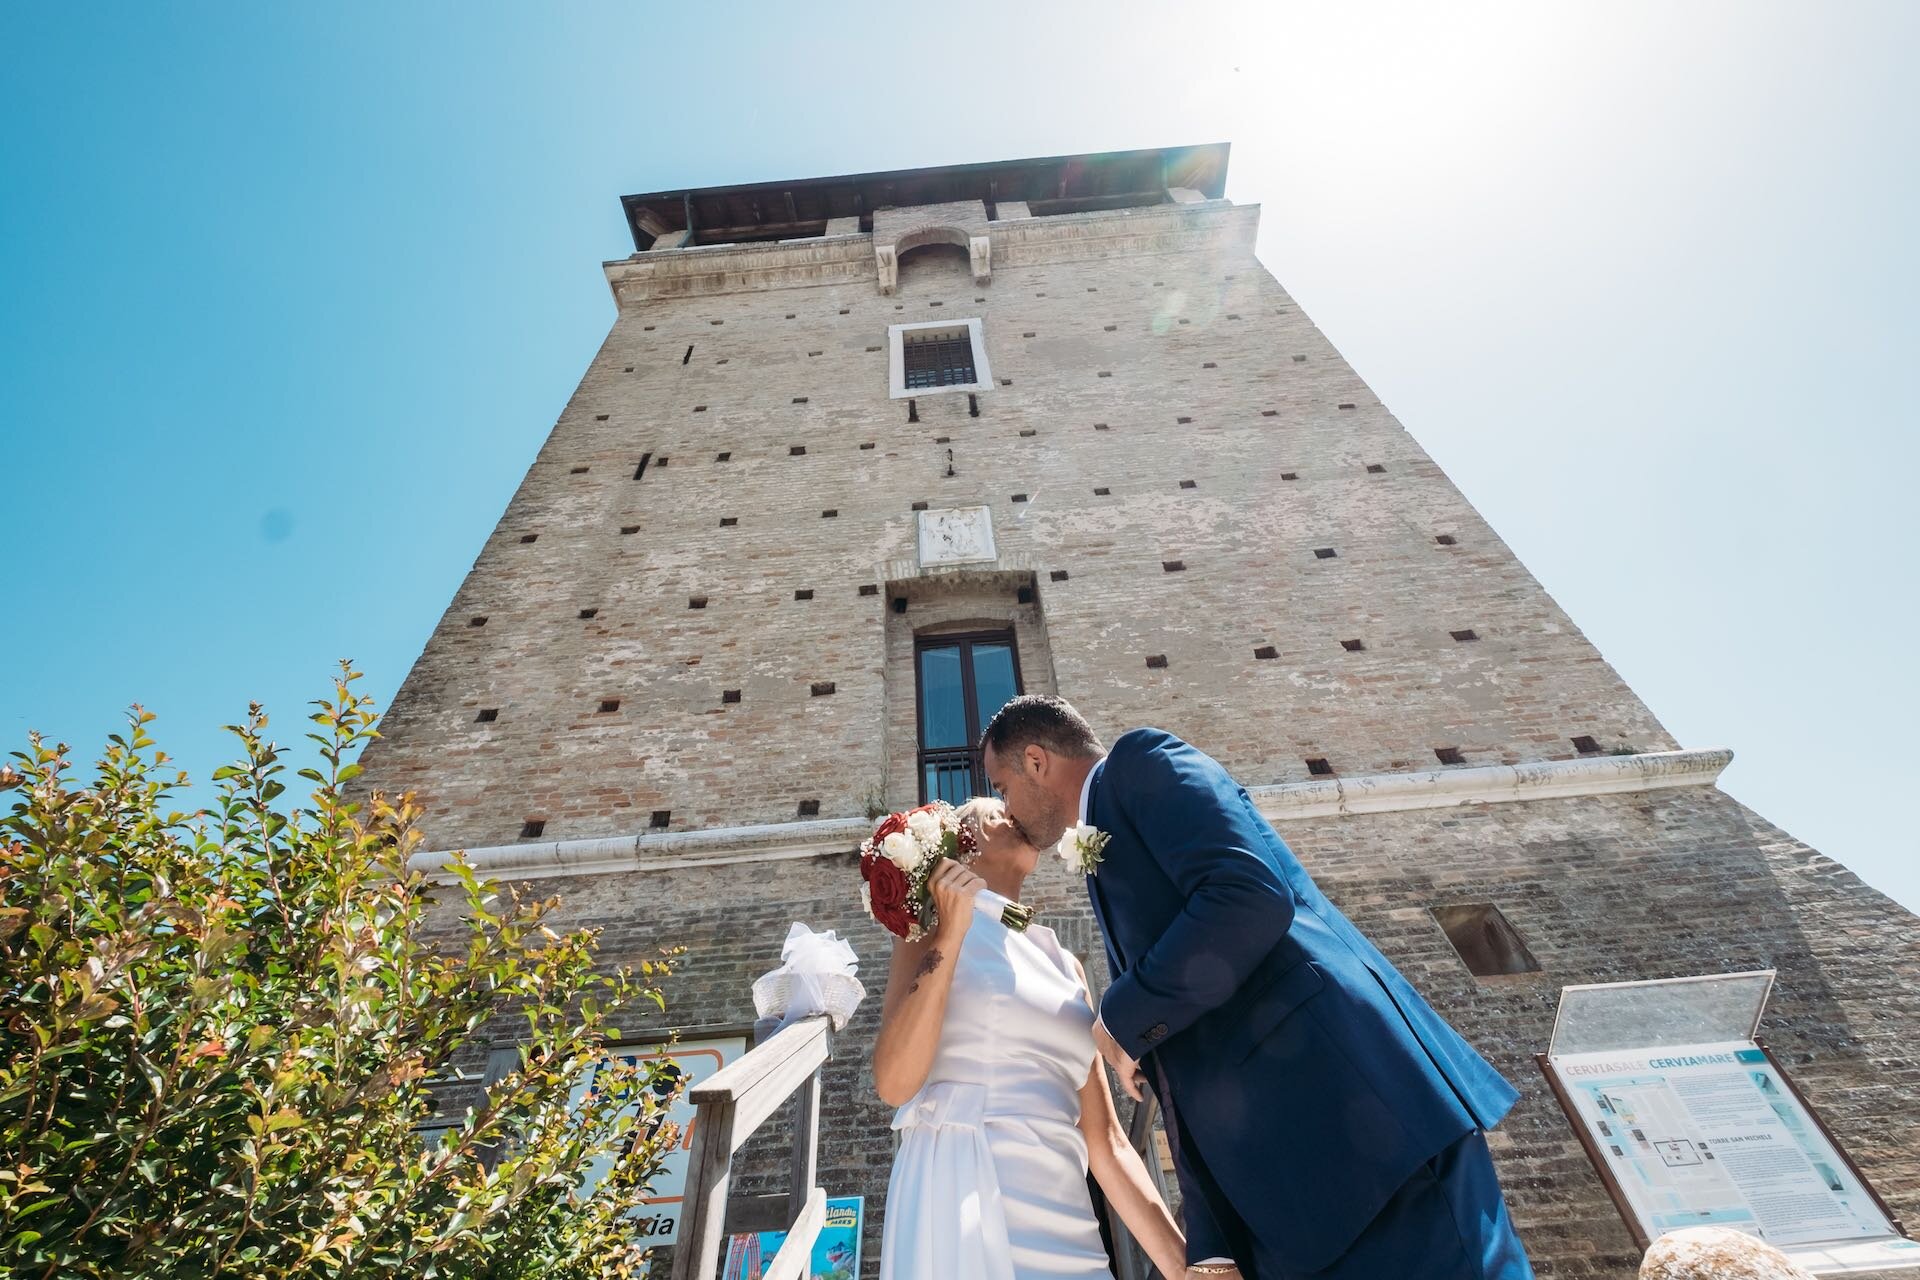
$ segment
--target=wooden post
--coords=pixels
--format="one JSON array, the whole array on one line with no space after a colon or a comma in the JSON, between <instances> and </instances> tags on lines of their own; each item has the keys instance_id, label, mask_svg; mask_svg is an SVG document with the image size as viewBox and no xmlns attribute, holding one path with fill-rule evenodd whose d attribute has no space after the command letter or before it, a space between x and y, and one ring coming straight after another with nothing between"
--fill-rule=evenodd
<instances>
[{"instance_id":1,"label":"wooden post","mask_svg":"<svg viewBox=\"0 0 1920 1280\"><path fill-rule=\"evenodd\" d=\"M734 1111L730 1098L703 1102L698 1110L683 1200L683 1212L674 1253L672 1280L716 1280L722 1260L726 1203L730 1183Z\"/></svg>"},{"instance_id":2,"label":"wooden post","mask_svg":"<svg viewBox=\"0 0 1920 1280\"><path fill-rule=\"evenodd\" d=\"M797 1092L789 1189L789 1217L798 1221L815 1187L817 1172L818 1127L822 1086L820 1069L816 1069Z\"/></svg>"}]
</instances>

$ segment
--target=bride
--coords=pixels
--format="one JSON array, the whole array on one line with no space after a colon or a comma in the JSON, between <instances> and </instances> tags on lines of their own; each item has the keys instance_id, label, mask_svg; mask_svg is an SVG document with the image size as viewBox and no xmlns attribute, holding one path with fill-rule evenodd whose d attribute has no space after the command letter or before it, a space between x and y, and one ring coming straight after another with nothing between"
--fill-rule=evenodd
<instances>
[{"instance_id":1,"label":"bride","mask_svg":"<svg viewBox=\"0 0 1920 1280\"><path fill-rule=\"evenodd\" d=\"M1110 1204L1165 1277L1186 1276L1184 1239L1119 1125L1091 1035L1094 1018L1082 969L1049 929L1036 923L1020 933L975 913L972 899L985 886L1014 901L1038 857L997 800L974 800L959 810L980 851L970 867L945 861L930 881L939 923L926 938L896 943L872 1062L880 1099L898 1108L892 1127L901 1133L886 1200L880 1280L1106 1280L1111 1275L1086 1180L1090 1169Z\"/></svg>"}]
</instances>

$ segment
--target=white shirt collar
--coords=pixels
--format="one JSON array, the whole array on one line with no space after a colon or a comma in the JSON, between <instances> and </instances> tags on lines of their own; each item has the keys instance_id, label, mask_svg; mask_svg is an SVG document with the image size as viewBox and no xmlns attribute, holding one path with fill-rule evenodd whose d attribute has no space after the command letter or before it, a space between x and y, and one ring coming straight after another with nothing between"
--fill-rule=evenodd
<instances>
[{"instance_id":1,"label":"white shirt collar","mask_svg":"<svg viewBox=\"0 0 1920 1280\"><path fill-rule=\"evenodd\" d=\"M1100 765L1098 761L1090 768L1084 780L1079 799L1078 824L1084 825L1088 822L1090 791L1094 776Z\"/></svg>"}]
</instances>

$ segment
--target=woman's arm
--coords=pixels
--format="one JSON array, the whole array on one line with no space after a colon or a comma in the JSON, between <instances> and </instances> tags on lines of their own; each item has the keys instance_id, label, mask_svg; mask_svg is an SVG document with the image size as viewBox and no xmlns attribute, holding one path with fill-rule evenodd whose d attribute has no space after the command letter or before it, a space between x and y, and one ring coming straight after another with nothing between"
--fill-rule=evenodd
<instances>
[{"instance_id":1,"label":"woman's arm","mask_svg":"<svg viewBox=\"0 0 1920 1280\"><path fill-rule=\"evenodd\" d=\"M1111 1206L1163 1275L1175 1280L1186 1275L1186 1242L1138 1154L1128 1142L1116 1115L1100 1058L1096 1058L1082 1090L1080 1126L1088 1144L1090 1169Z\"/></svg>"},{"instance_id":2,"label":"woman's arm","mask_svg":"<svg viewBox=\"0 0 1920 1280\"><path fill-rule=\"evenodd\" d=\"M974 913L972 899L985 881L959 863L948 860L936 870L931 881L938 924L933 934L916 942L898 941L894 947L879 1029L873 1051L873 1071L877 1094L886 1105L900 1106L913 1097L927 1080L937 1050L958 954Z\"/></svg>"}]
</instances>

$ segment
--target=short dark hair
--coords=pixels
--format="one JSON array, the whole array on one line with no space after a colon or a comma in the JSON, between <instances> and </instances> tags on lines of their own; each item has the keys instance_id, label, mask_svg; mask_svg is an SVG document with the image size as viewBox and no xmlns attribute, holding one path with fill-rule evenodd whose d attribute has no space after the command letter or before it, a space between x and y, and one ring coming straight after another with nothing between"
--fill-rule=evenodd
<instances>
[{"instance_id":1,"label":"short dark hair","mask_svg":"<svg viewBox=\"0 0 1920 1280\"><path fill-rule=\"evenodd\" d=\"M1105 754L1105 749L1087 721L1065 700L1049 695L1030 694L1014 697L997 712L983 734L982 748L990 747L1001 759L1019 753L1029 745L1038 745L1052 754L1074 758L1097 758Z\"/></svg>"}]
</instances>

